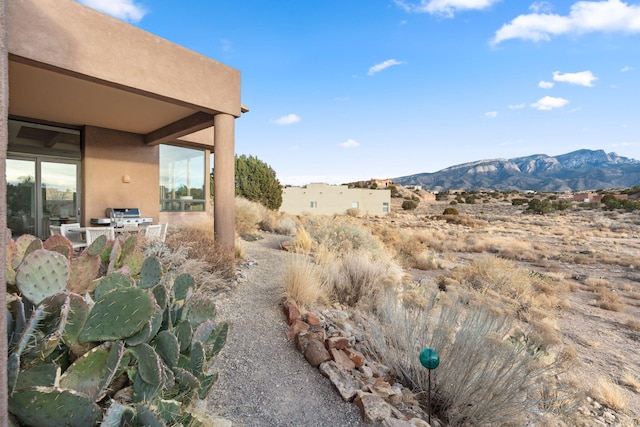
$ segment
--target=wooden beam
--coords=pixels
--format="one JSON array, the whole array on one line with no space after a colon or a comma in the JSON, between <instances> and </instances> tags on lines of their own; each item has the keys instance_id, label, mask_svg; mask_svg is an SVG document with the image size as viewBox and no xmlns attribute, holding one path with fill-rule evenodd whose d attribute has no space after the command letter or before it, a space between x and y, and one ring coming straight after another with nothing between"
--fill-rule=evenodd
<instances>
[{"instance_id":1,"label":"wooden beam","mask_svg":"<svg viewBox=\"0 0 640 427\"><path fill-rule=\"evenodd\" d=\"M181 137L213 126L214 122L214 115L202 112L199 112L179 120L149 133L145 135L145 144L150 145L156 145L175 140Z\"/></svg>"}]
</instances>

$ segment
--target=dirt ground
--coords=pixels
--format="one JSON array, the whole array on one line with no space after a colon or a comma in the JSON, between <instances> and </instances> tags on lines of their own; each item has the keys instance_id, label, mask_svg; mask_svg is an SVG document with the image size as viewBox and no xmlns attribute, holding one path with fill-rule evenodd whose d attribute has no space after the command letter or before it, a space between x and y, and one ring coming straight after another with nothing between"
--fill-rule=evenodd
<instances>
[{"instance_id":1,"label":"dirt ground","mask_svg":"<svg viewBox=\"0 0 640 427\"><path fill-rule=\"evenodd\" d=\"M608 212L598 209L577 209L544 215L523 214L524 208L502 200L492 200L484 203L451 205L447 202L424 202L414 211L403 211L400 207L401 199L392 199L392 213L386 218L368 219L369 224L417 231L428 234L436 231L458 242L449 242L449 248L437 255L446 261L442 267L428 270L409 270L415 279L431 280L453 268L481 256L493 255L498 256L504 251L520 266L544 274L551 274L562 279L570 290L566 306L555 310L556 327L562 343L556 349L573 348L577 357L577 364L569 374L574 384L591 396L601 387L600 378L609 379L621 394L612 398L621 404L617 411L627 417L623 425L640 424L640 213ZM460 224L447 223L441 215L446 207L455 207L461 216L470 220ZM599 288L604 288L615 302L613 309L606 309L598 298ZM491 241L489 251L478 251L478 241Z\"/></svg>"}]
</instances>

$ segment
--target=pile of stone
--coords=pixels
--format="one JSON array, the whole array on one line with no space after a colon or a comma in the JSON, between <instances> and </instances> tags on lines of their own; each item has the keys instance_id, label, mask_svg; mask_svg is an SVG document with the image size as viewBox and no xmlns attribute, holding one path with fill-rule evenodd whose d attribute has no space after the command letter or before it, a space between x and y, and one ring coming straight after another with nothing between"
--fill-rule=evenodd
<instances>
[{"instance_id":1,"label":"pile of stone","mask_svg":"<svg viewBox=\"0 0 640 427\"><path fill-rule=\"evenodd\" d=\"M354 327L354 314L342 309L325 309L318 313L307 312L302 315L294 300L286 300L282 306L289 326L287 338L293 341L297 348L311 365L318 368L322 374L328 378L345 401L352 402L359 407L363 420L368 423L389 427L429 427L428 414L422 410L414 394L401 384L395 381L394 374L390 368L365 357L360 346L365 337ZM443 424L431 417L431 426L435 427Z\"/></svg>"}]
</instances>

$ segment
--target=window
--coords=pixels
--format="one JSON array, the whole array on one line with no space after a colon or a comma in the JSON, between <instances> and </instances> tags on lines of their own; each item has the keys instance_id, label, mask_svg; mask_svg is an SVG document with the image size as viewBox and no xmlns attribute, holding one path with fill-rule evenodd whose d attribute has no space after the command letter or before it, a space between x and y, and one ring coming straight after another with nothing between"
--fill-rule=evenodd
<instances>
[{"instance_id":1,"label":"window","mask_svg":"<svg viewBox=\"0 0 640 427\"><path fill-rule=\"evenodd\" d=\"M352 208L357 208L355 209L359 208L359 202L355 201L356 202L352 202Z\"/></svg>"},{"instance_id":2,"label":"window","mask_svg":"<svg viewBox=\"0 0 640 427\"><path fill-rule=\"evenodd\" d=\"M310 207L313 208L317 208L317 202L315 201L311 201L310 203Z\"/></svg>"},{"instance_id":3,"label":"window","mask_svg":"<svg viewBox=\"0 0 640 427\"><path fill-rule=\"evenodd\" d=\"M383 202L382 212L384 213L388 213L389 211L389 203L387 202Z\"/></svg>"},{"instance_id":4,"label":"window","mask_svg":"<svg viewBox=\"0 0 640 427\"><path fill-rule=\"evenodd\" d=\"M205 191L205 151L168 145L160 145L160 211L204 211L206 202Z\"/></svg>"}]
</instances>

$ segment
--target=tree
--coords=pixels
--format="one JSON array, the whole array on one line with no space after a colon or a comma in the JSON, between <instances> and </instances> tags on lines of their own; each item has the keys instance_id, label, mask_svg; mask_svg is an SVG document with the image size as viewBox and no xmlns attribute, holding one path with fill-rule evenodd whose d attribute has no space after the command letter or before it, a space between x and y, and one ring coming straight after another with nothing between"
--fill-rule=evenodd
<instances>
[{"instance_id":1,"label":"tree","mask_svg":"<svg viewBox=\"0 0 640 427\"><path fill-rule=\"evenodd\" d=\"M266 207L275 210L279 209L282 203L282 188L280 182L277 180L275 171L268 165L254 156L236 155L235 160L235 192L236 196L242 196L249 200L260 203Z\"/></svg>"}]
</instances>

